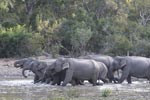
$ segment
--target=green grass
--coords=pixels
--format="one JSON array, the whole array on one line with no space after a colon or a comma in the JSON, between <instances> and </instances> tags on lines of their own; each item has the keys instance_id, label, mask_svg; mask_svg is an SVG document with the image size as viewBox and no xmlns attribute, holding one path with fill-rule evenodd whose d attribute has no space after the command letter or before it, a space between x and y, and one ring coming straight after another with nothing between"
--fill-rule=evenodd
<instances>
[{"instance_id":1,"label":"green grass","mask_svg":"<svg viewBox=\"0 0 150 100\"><path fill-rule=\"evenodd\" d=\"M112 90L108 89L104 89L102 92L102 97L108 97L112 92Z\"/></svg>"}]
</instances>

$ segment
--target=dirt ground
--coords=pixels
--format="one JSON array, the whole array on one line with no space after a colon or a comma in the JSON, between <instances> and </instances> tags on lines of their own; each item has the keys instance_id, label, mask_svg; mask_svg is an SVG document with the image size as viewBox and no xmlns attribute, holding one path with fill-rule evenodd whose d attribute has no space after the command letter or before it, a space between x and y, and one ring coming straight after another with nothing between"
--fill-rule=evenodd
<instances>
[{"instance_id":1,"label":"dirt ground","mask_svg":"<svg viewBox=\"0 0 150 100\"><path fill-rule=\"evenodd\" d=\"M105 84L101 86L93 86L87 82L85 82L85 85L73 86L72 87L69 83L66 87L58 86L52 86L48 84L43 84L37 83L39 84L33 84L33 74L30 75L28 79L23 78L22 74L21 73L21 69L17 68L14 67L13 64L16 59L0 59L0 100L149 100L150 98L150 85L148 81L147 80L139 79L137 81L137 79L133 81L133 84L128 84L125 82L122 84L112 84L114 83Z\"/></svg>"}]
</instances>

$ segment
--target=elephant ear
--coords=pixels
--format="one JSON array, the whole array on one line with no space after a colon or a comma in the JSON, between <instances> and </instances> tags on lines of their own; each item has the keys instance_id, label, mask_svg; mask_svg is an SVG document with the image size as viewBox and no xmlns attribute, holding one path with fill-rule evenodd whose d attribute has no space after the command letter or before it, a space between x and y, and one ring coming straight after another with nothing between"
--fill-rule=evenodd
<instances>
[{"instance_id":1,"label":"elephant ear","mask_svg":"<svg viewBox=\"0 0 150 100\"><path fill-rule=\"evenodd\" d=\"M40 62L36 63L37 70L39 71L45 68L46 68L46 64L43 62Z\"/></svg>"},{"instance_id":2,"label":"elephant ear","mask_svg":"<svg viewBox=\"0 0 150 100\"><path fill-rule=\"evenodd\" d=\"M124 59L120 61L121 68L123 68L127 65L127 61Z\"/></svg>"},{"instance_id":3,"label":"elephant ear","mask_svg":"<svg viewBox=\"0 0 150 100\"><path fill-rule=\"evenodd\" d=\"M62 70L68 69L70 65L69 65L68 61L66 64L65 62L62 66Z\"/></svg>"}]
</instances>

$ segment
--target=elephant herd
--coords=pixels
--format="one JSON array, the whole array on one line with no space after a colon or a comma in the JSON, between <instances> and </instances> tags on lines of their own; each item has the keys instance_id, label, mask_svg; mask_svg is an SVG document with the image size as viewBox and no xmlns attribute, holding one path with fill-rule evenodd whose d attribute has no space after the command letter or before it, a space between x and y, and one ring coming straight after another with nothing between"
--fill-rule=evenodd
<instances>
[{"instance_id":1,"label":"elephant herd","mask_svg":"<svg viewBox=\"0 0 150 100\"><path fill-rule=\"evenodd\" d=\"M77 58L70 58L60 57L56 59L51 59L40 61L42 60L37 60L30 58L26 58L19 60L14 63L15 68L21 68L22 70L22 74L25 78L26 77L25 72L27 70L31 71L35 74L34 79L34 83L45 83L53 85L57 84L58 85L66 86L69 83L73 85L83 85L85 80L92 84L94 85L92 86L103 84L98 81L100 80L104 83L112 82L117 83L122 83L126 79L129 84L132 83L131 78L132 77L140 78L144 78L150 80L150 58L143 57L137 56L119 56L113 57L105 55L87 55L85 56L81 56ZM119 70L123 71L122 72L121 77L115 77L113 73Z\"/></svg>"}]
</instances>

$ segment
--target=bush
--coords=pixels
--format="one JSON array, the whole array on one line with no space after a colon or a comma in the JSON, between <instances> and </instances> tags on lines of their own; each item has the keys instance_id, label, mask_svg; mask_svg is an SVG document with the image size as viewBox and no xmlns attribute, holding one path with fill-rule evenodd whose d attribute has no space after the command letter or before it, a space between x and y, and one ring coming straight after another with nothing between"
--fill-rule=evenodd
<instances>
[{"instance_id":1,"label":"bush","mask_svg":"<svg viewBox=\"0 0 150 100\"><path fill-rule=\"evenodd\" d=\"M107 40L106 45L106 49L105 47L106 51L105 52L111 53L115 55L126 55L128 51L130 51L132 47L132 44L129 40L125 35L117 34L113 34L115 35L111 35L107 37L108 42Z\"/></svg>"},{"instance_id":2,"label":"bush","mask_svg":"<svg viewBox=\"0 0 150 100\"><path fill-rule=\"evenodd\" d=\"M107 97L113 92L109 89L105 89L104 91L103 89L102 96L103 97Z\"/></svg>"},{"instance_id":3,"label":"bush","mask_svg":"<svg viewBox=\"0 0 150 100\"><path fill-rule=\"evenodd\" d=\"M133 55L144 56L145 56L149 57L150 55L150 41L148 40L138 40L136 44L134 46L133 51Z\"/></svg>"},{"instance_id":4,"label":"bush","mask_svg":"<svg viewBox=\"0 0 150 100\"><path fill-rule=\"evenodd\" d=\"M13 57L20 56L18 57L22 56L23 57L31 55L35 53L35 51L32 50L34 48L34 49L35 50L39 50L37 49L36 48L38 48L38 46L34 47L36 45L31 45L33 44L31 40L35 35L33 37L32 33L28 32L25 28L25 26L18 25L16 26L11 28L5 29L6 28L0 29L0 55L1 59L3 57Z\"/></svg>"}]
</instances>

